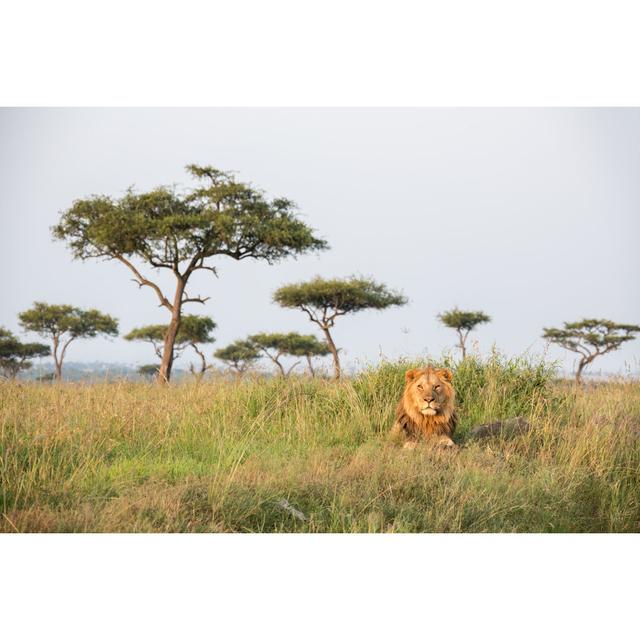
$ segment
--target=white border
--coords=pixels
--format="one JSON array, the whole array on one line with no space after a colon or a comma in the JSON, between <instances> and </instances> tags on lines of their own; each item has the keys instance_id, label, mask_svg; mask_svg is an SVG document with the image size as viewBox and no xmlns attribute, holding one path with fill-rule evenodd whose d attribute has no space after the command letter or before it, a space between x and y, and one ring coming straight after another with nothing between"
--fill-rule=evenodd
<instances>
[{"instance_id":1,"label":"white border","mask_svg":"<svg viewBox=\"0 0 640 640\"><path fill-rule=\"evenodd\" d=\"M421 105L459 106L640 105L640 86L637 79L639 4L630 0L452 0L435 2L426 0L308 0L183 0L179 3L162 0L116 0L87 2L83 0L23 0L3 5L0 33L0 59L3 67L0 105L184 106L363 106L414 106Z\"/></svg>"},{"instance_id":2,"label":"white border","mask_svg":"<svg viewBox=\"0 0 640 640\"><path fill-rule=\"evenodd\" d=\"M320 638L404 637L417 632L421 637L526 638L620 638L637 629L636 594L634 587L640 566L635 535L306 535L4 535L1 541L3 561L0 595L3 606L3 630L8 638L126 638L235 637Z\"/></svg>"}]
</instances>

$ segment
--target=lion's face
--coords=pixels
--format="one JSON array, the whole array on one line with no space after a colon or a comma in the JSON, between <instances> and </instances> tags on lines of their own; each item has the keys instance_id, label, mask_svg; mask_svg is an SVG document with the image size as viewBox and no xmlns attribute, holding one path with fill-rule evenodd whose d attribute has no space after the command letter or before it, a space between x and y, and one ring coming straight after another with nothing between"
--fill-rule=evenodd
<instances>
[{"instance_id":1,"label":"lion's face","mask_svg":"<svg viewBox=\"0 0 640 640\"><path fill-rule=\"evenodd\" d=\"M407 371L405 375L406 379L405 399L410 401L417 411L425 416L434 416L444 414L453 404L454 392L451 384L452 374L450 370L428 367L424 369L414 369Z\"/></svg>"}]
</instances>

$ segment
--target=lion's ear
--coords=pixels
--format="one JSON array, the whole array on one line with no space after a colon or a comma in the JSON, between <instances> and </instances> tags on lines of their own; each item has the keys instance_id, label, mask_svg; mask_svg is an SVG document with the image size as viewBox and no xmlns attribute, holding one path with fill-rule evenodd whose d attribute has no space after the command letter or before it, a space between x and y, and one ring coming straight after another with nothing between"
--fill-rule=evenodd
<instances>
[{"instance_id":1,"label":"lion's ear","mask_svg":"<svg viewBox=\"0 0 640 640\"><path fill-rule=\"evenodd\" d=\"M411 369L406 371L405 376L406 383L408 383L414 380L419 374L421 370L419 369Z\"/></svg>"},{"instance_id":2,"label":"lion's ear","mask_svg":"<svg viewBox=\"0 0 640 640\"><path fill-rule=\"evenodd\" d=\"M441 368L436 370L436 373L442 378L448 382L451 382L453 378L453 374L451 370L445 368Z\"/></svg>"}]
</instances>

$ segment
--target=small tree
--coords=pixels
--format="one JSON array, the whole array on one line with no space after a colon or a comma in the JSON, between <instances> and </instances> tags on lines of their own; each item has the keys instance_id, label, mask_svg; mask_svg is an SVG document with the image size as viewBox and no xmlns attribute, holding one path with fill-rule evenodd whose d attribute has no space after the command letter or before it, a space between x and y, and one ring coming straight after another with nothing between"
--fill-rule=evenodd
<instances>
[{"instance_id":1,"label":"small tree","mask_svg":"<svg viewBox=\"0 0 640 640\"><path fill-rule=\"evenodd\" d=\"M225 347L217 350L214 354L215 357L225 362L240 375L244 374L261 356L260 352L254 343L248 340L238 340Z\"/></svg>"},{"instance_id":2,"label":"small tree","mask_svg":"<svg viewBox=\"0 0 640 640\"><path fill-rule=\"evenodd\" d=\"M53 228L54 237L66 241L77 259L103 258L118 261L129 269L139 287L149 287L156 294L161 306L167 309L171 317L163 342L163 355L158 380L169 382L174 354L174 346L182 319L182 307L188 303L205 303L208 298L187 294L189 278L199 269L218 273L209 260L220 255L239 260L250 258L271 263L311 251L325 249L328 245L294 215L295 207L291 201L283 198L267 200L262 192L247 184L236 181L233 175L207 166L188 165L187 169L190 175L201 183L198 187L179 192L172 188L161 187L146 193L129 192L117 201L103 195L76 201L61 217L60 223ZM168 297L158 283L142 273L135 264L137 259L154 269L163 269L175 276L175 291Z\"/></svg>"},{"instance_id":3,"label":"small tree","mask_svg":"<svg viewBox=\"0 0 640 640\"><path fill-rule=\"evenodd\" d=\"M192 363L189 370L199 378L202 378L207 370L214 365L207 363L204 351L199 348L199 345L215 343L215 339L211 334L217 325L211 318L203 316L191 315L187 315L183 317L178 335L178 341L191 347L200 359L200 367L197 372Z\"/></svg>"},{"instance_id":4,"label":"small tree","mask_svg":"<svg viewBox=\"0 0 640 640\"><path fill-rule=\"evenodd\" d=\"M60 380L62 376L62 368L67 349L72 342L78 339L92 338L99 335L110 336L118 336L118 321L110 315L104 314L95 309L84 310L68 305L52 305L37 301L32 308L19 314L19 322L24 329L52 339L53 348L52 352L55 365L55 379Z\"/></svg>"},{"instance_id":5,"label":"small tree","mask_svg":"<svg viewBox=\"0 0 640 640\"><path fill-rule=\"evenodd\" d=\"M346 279L337 279L327 280L317 277L309 282L287 285L280 288L274 293L273 298L276 303L285 308L298 308L305 312L311 321L317 324L323 332L329 349L332 355L336 380L340 377L341 371L338 350L331 335L331 331L338 316L359 312L368 309L385 309L391 306L400 306L407 303L407 299L400 293L388 290L385 285L377 283L370 279L353 277Z\"/></svg>"},{"instance_id":6,"label":"small tree","mask_svg":"<svg viewBox=\"0 0 640 640\"><path fill-rule=\"evenodd\" d=\"M39 343L23 343L11 332L0 326L0 371L4 377L14 379L20 371L28 369L32 366L30 360L36 357L45 357L51 355L50 346Z\"/></svg>"},{"instance_id":7,"label":"small tree","mask_svg":"<svg viewBox=\"0 0 640 640\"><path fill-rule=\"evenodd\" d=\"M132 329L127 335L123 336L126 341L135 341L146 342L152 345L156 354L161 361L163 357L162 348L167 327L168 325L158 324L148 325ZM175 345L173 349L179 353L184 346ZM173 360L179 356L174 353Z\"/></svg>"},{"instance_id":8,"label":"small tree","mask_svg":"<svg viewBox=\"0 0 640 640\"><path fill-rule=\"evenodd\" d=\"M159 367L159 364L145 364L147 365L142 365L138 367L137 371L139 375L150 380L154 379L157 375Z\"/></svg>"},{"instance_id":9,"label":"small tree","mask_svg":"<svg viewBox=\"0 0 640 640\"><path fill-rule=\"evenodd\" d=\"M304 356L307 360L309 371L312 377L316 377L312 362L313 357L325 356L331 353L326 343L317 339L316 336L307 334L303 335L299 334L289 334L296 336L291 342L288 348L288 354L294 356Z\"/></svg>"},{"instance_id":10,"label":"small tree","mask_svg":"<svg viewBox=\"0 0 640 640\"><path fill-rule=\"evenodd\" d=\"M470 332L474 330L479 324L487 323L491 321L491 317L480 311L466 311L460 310L456 307L437 316L441 323L445 326L456 330L459 341L458 346L461 350L463 360L466 356L466 341Z\"/></svg>"},{"instance_id":11,"label":"small tree","mask_svg":"<svg viewBox=\"0 0 640 640\"><path fill-rule=\"evenodd\" d=\"M274 362L283 378L287 377L300 362L296 362L286 370L280 359L283 355L298 356L306 356L309 364L310 370L313 373L310 357L314 355L324 355L329 353L327 346L319 342L313 335L302 335L295 332L285 334L273 333L262 333L253 335L248 338L257 348L261 352Z\"/></svg>"},{"instance_id":12,"label":"small tree","mask_svg":"<svg viewBox=\"0 0 640 640\"><path fill-rule=\"evenodd\" d=\"M597 319L585 319L578 322L569 323L565 322L563 329L553 328L544 328L543 338L566 349L577 353L580 357L575 376L576 382L580 383L583 370L588 365L597 357L618 349L623 343L635 339L635 333L640 332L640 326L628 324L618 324L609 320Z\"/></svg>"},{"instance_id":13,"label":"small tree","mask_svg":"<svg viewBox=\"0 0 640 640\"><path fill-rule=\"evenodd\" d=\"M174 343L174 353L172 361L178 358L185 348L190 346L201 360L200 370L196 371L194 366L190 364L190 369L193 374L201 378L211 365L207 364L205 354L197 345L215 342L211 333L217 325L211 318L197 315L186 315L182 317L179 330ZM141 341L150 343L159 359L163 360L164 337L168 329L168 325L154 324L133 329L124 338L129 341Z\"/></svg>"}]
</instances>

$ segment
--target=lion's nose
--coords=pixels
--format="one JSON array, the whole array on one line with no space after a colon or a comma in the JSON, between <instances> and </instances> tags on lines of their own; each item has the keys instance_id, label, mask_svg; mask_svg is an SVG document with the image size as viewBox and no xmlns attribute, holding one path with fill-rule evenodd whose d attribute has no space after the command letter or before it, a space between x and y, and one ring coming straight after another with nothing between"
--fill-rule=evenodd
<instances>
[{"instance_id":1,"label":"lion's nose","mask_svg":"<svg viewBox=\"0 0 640 640\"><path fill-rule=\"evenodd\" d=\"M424 398L425 402L429 403L433 401L434 400L433 396L428 396Z\"/></svg>"}]
</instances>

